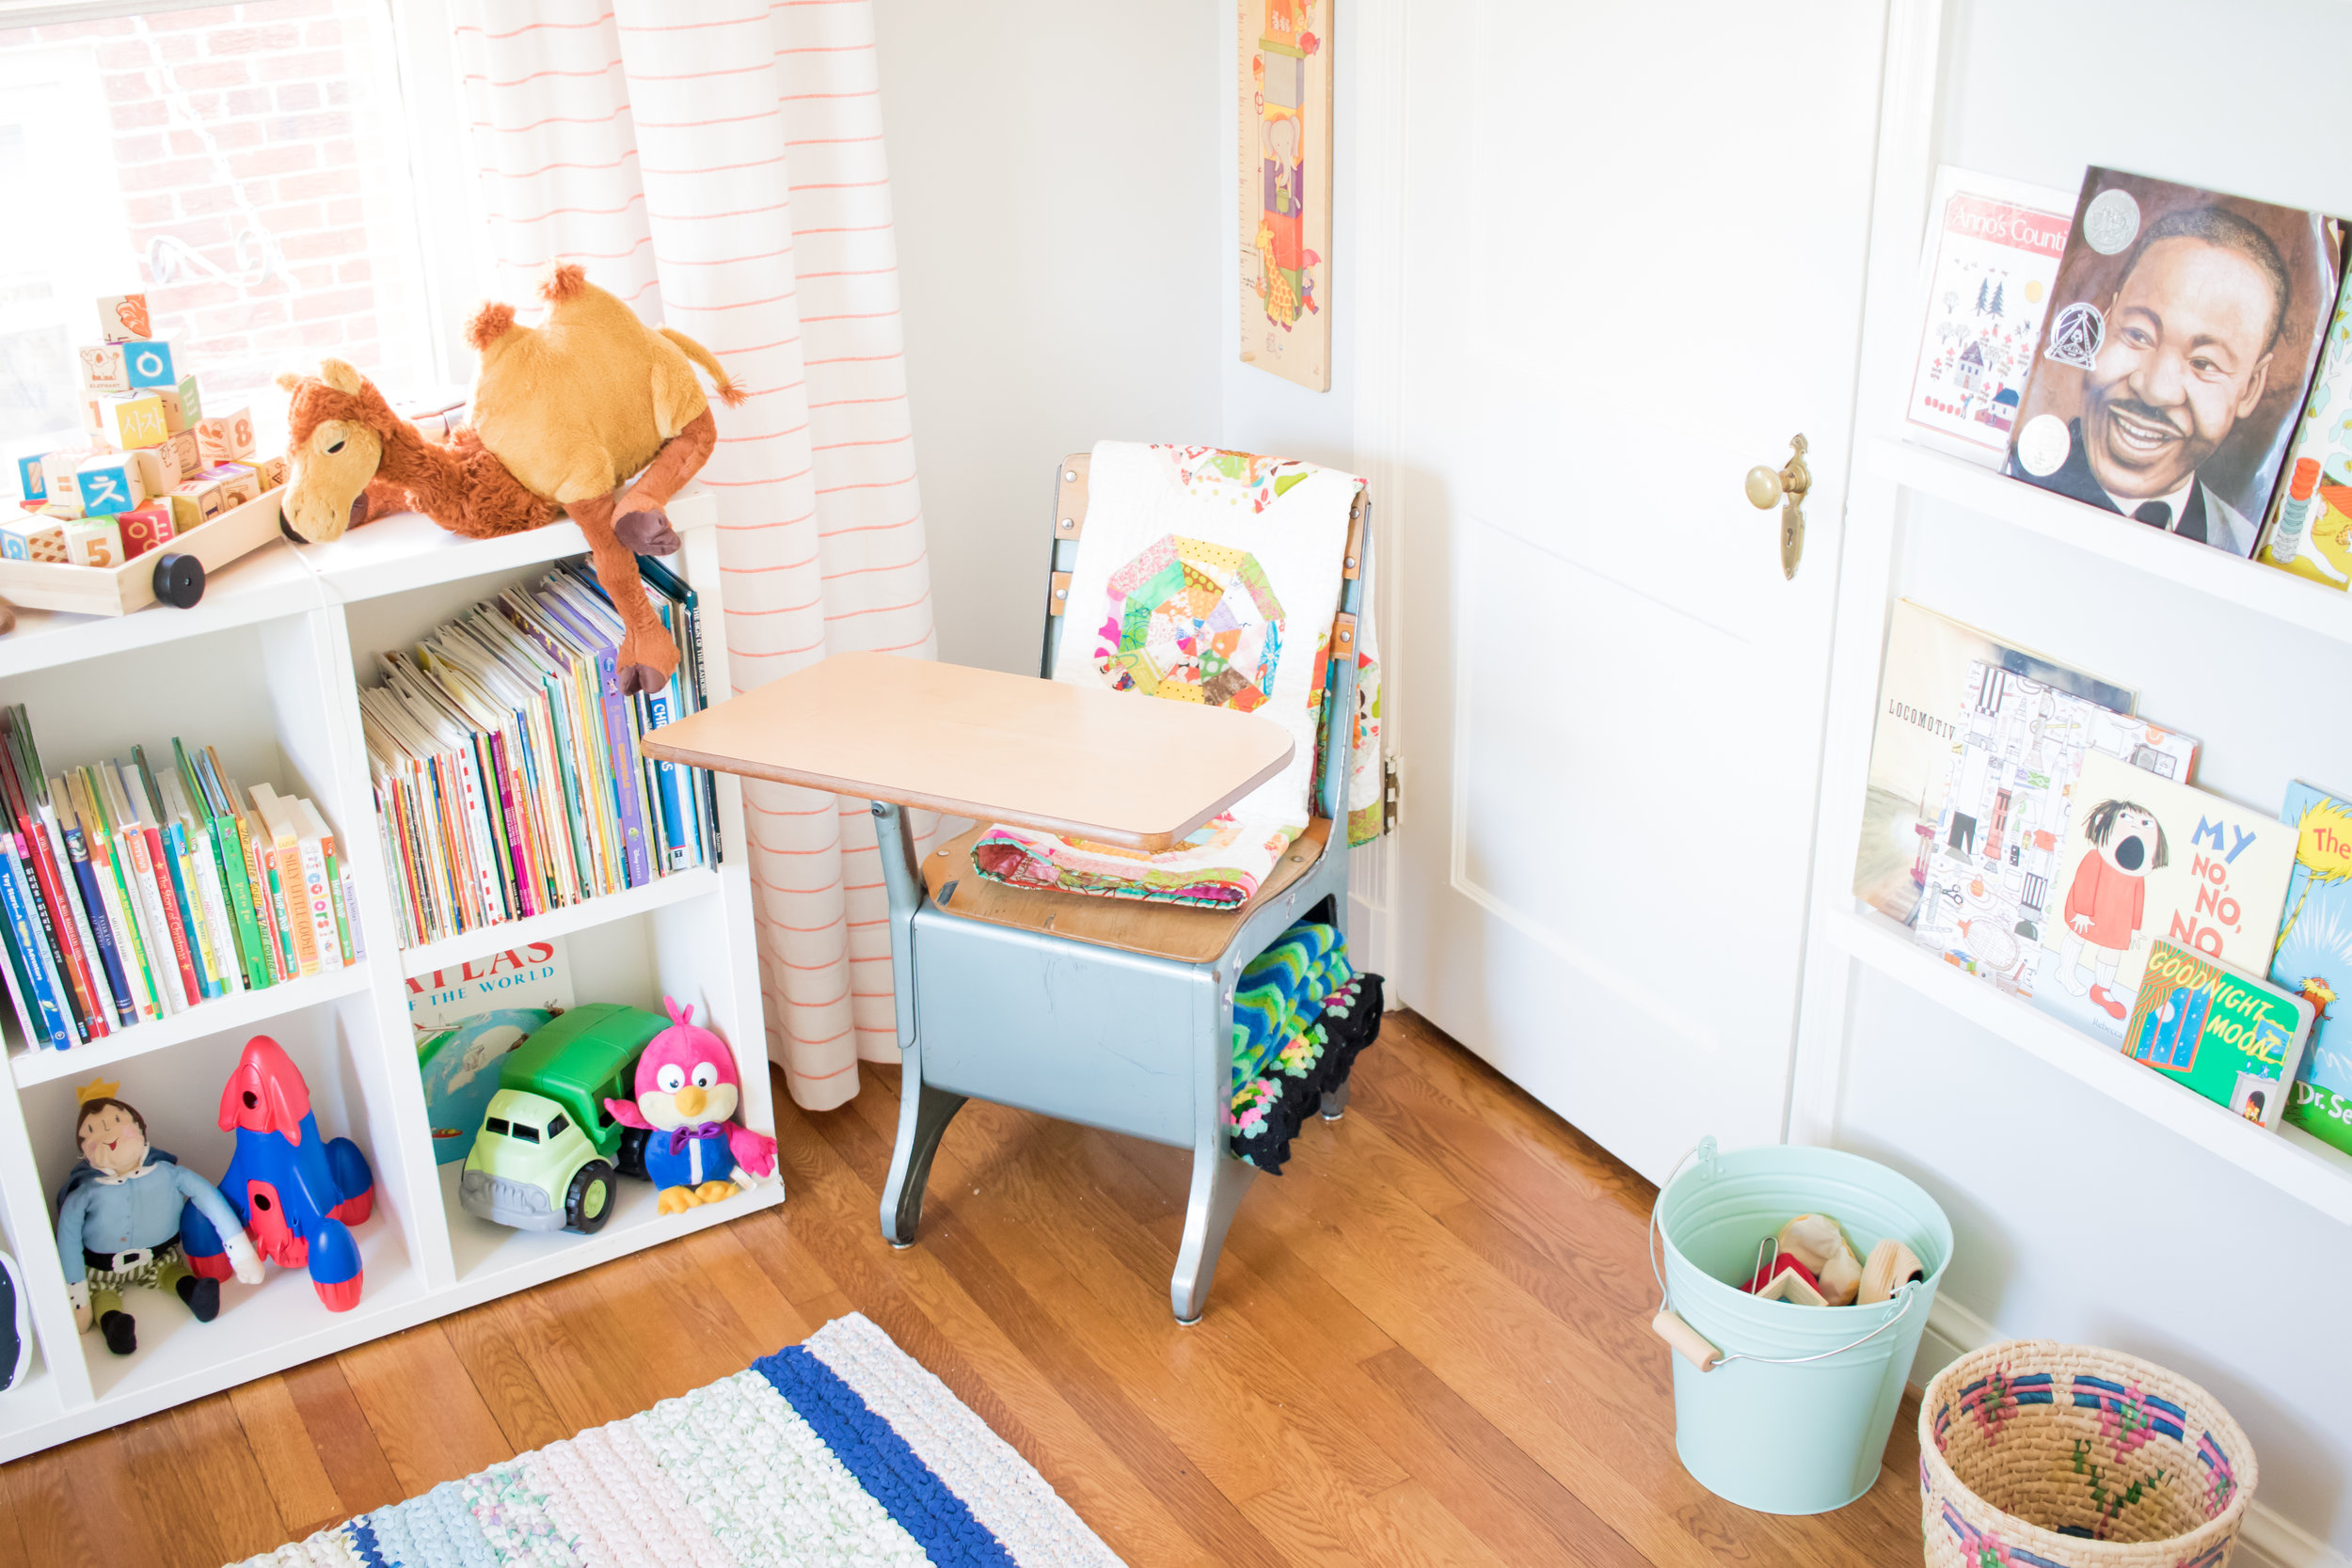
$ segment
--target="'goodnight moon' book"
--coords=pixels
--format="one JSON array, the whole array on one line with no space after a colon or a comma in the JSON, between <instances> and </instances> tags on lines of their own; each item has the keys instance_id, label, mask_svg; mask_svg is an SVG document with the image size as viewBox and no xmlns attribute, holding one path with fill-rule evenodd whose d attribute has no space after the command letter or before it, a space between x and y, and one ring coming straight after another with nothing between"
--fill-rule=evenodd
<instances>
[{"instance_id":1,"label":"'goodnight moon' book","mask_svg":"<svg viewBox=\"0 0 2352 1568\"><path fill-rule=\"evenodd\" d=\"M2286 1111L2286 1119L2337 1148L2352 1154L2352 1026L2343 1017L2352 1003L2352 803L2300 782L2290 785L2281 816L2296 835L2296 858L2269 975L2276 984L2303 997L2315 1009L2312 1041Z\"/></svg>"},{"instance_id":2,"label":"'goodnight moon' book","mask_svg":"<svg viewBox=\"0 0 2352 1568\"><path fill-rule=\"evenodd\" d=\"M2267 1130L2277 1127L2311 1027L2312 1009L2305 999L2250 975L2200 958L2168 941L2154 942L2124 1035L2124 1053Z\"/></svg>"}]
</instances>

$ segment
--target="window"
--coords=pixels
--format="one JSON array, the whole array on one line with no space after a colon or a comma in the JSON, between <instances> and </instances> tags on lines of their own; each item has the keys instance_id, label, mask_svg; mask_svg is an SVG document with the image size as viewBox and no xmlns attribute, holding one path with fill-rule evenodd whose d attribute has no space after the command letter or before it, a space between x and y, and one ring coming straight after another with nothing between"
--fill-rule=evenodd
<instances>
[{"instance_id":1,"label":"window","mask_svg":"<svg viewBox=\"0 0 2352 1568\"><path fill-rule=\"evenodd\" d=\"M485 1119L485 1131L501 1135L512 1135L512 1129L509 1122L504 1118L490 1117Z\"/></svg>"},{"instance_id":2,"label":"window","mask_svg":"<svg viewBox=\"0 0 2352 1568\"><path fill-rule=\"evenodd\" d=\"M546 1130L546 1136L551 1140L562 1134L570 1125L565 1117L560 1114L550 1120Z\"/></svg>"},{"instance_id":3,"label":"window","mask_svg":"<svg viewBox=\"0 0 2352 1568\"><path fill-rule=\"evenodd\" d=\"M540 1141L540 1132L535 1127L517 1122L513 1125L512 1133L514 1137L521 1141L536 1144Z\"/></svg>"},{"instance_id":4,"label":"window","mask_svg":"<svg viewBox=\"0 0 2352 1568\"><path fill-rule=\"evenodd\" d=\"M154 336L172 341L179 374L194 373L208 411L252 406L267 444L282 409L273 377L332 355L353 361L395 398L440 382L419 210L409 181L414 142L401 99L398 40L387 0L255 0L252 4L116 15L8 27L0 6L0 189L9 193L10 236L0 247L0 451L82 443L75 346L99 341L98 296L144 292Z\"/></svg>"}]
</instances>

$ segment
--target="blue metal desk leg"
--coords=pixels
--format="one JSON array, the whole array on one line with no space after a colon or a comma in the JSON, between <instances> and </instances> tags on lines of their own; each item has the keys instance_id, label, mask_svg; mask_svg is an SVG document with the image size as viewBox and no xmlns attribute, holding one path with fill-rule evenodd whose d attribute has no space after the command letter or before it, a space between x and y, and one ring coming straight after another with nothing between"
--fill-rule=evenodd
<instances>
[{"instance_id":1,"label":"blue metal desk leg","mask_svg":"<svg viewBox=\"0 0 2352 1568\"><path fill-rule=\"evenodd\" d=\"M871 803L887 896L894 981L894 1005L902 1065L900 1117L890 1170L880 1202L881 1233L896 1248L914 1243L930 1167L942 1134L966 1098L930 1086L924 1082L915 1007L912 922L924 895L912 820L895 804L879 801Z\"/></svg>"}]
</instances>

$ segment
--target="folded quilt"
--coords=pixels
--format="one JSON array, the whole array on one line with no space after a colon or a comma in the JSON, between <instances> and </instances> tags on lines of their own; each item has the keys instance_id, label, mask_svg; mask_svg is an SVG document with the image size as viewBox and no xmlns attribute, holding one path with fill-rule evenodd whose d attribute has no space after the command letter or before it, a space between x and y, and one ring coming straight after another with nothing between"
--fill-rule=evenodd
<instances>
[{"instance_id":1,"label":"folded quilt","mask_svg":"<svg viewBox=\"0 0 2352 1568\"><path fill-rule=\"evenodd\" d=\"M1092 452L1086 527L1057 626L1054 680L1248 712L1281 726L1295 742L1290 763L1184 844L1152 857L1015 827L993 826L975 846L977 874L1020 886L1221 907L1246 902L1310 819L1323 670L1341 594L1350 513L1362 481L1315 465L1213 449L1104 442ZM1351 808L1377 802L1377 690L1359 705L1358 734L1374 737L1372 771L1350 782Z\"/></svg>"},{"instance_id":2,"label":"folded quilt","mask_svg":"<svg viewBox=\"0 0 2352 1568\"><path fill-rule=\"evenodd\" d=\"M1215 908L1235 907L1251 898L1299 830L1284 825L1243 822L1229 813L1213 819L1176 847L1153 854L1010 826L993 825L975 843L972 857L976 871L985 878L1019 887Z\"/></svg>"}]
</instances>

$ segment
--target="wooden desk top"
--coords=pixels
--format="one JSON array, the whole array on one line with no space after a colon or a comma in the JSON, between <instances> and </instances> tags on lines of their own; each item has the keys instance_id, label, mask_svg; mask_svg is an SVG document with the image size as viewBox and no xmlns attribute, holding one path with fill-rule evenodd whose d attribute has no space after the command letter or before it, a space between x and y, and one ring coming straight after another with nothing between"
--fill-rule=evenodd
<instances>
[{"instance_id":1,"label":"wooden desk top","mask_svg":"<svg viewBox=\"0 0 2352 1568\"><path fill-rule=\"evenodd\" d=\"M888 655L840 654L647 735L642 750L657 758L996 823L1011 824L1149 851L1170 847L1290 762L1292 738L1273 722L1238 712Z\"/></svg>"}]
</instances>

